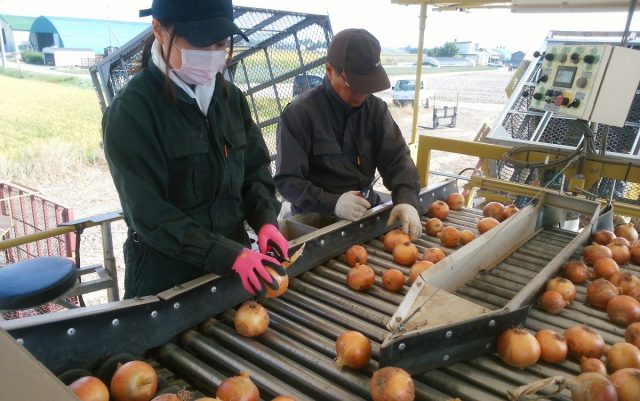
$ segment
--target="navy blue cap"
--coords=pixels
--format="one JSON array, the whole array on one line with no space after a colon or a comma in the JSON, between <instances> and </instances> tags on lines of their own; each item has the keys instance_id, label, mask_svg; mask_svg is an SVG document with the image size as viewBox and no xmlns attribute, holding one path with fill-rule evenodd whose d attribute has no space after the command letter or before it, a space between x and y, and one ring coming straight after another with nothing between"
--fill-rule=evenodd
<instances>
[{"instance_id":1,"label":"navy blue cap","mask_svg":"<svg viewBox=\"0 0 640 401\"><path fill-rule=\"evenodd\" d=\"M199 47L206 47L223 39L237 34L248 41L247 36L233 23L233 8L231 0L153 0L151 9L140 10L139 16L142 17L151 15L165 25L173 25L177 33L193 45Z\"/></svg>"}]
</instances>

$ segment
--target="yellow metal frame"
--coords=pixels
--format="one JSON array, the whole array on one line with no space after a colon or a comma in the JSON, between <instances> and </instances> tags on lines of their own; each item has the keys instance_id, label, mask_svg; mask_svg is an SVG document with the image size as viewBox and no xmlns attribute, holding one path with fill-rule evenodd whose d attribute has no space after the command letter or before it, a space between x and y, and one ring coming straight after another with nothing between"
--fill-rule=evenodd
<instances>
[{"instance_id":1,"label":"yellow metal frame","mask_svg":"<svg viewBox=\"0 0 640 401\"><path fill-rule=\"evenodd\" d=\"M452 139L427 135L421 135L418 142L417 157L416 165L418 170L421 186L428 186L430 160L432 151L441 151L479 157L480 161L480 166L483 176L472 177L468 187L470 191L467 201L470 202L477 188L495 193L505 193L513 195L535 196L545 192L558 192L551 189L488 178L490 160L502 160L511 147L493 144ZM640 183L640 166L611 157L605 156L587 156L584 162L584 188L591 188L601 177L635 183ZM551 147L546 149L542 147L538 150L518 153L512 156L515 160L537 163L548 162L566 158L570 152ZM640 217L640 207L624 203L614 203L615 213L633 217ZM571 178L578 172L578 166L570 166L564 170L566 182L570 182ZM608 200L600 200L601 204L606 204Z\"/></svg>"}]
</instances>

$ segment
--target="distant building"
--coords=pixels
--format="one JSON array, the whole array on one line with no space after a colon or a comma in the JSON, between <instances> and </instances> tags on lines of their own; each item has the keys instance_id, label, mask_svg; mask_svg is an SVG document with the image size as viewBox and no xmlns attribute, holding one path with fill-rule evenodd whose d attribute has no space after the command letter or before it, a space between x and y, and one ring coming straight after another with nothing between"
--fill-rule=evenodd
<instances>
[{"instance_id":1,"label":"distant building","mask_svg":"<svg viewBox=\"0 0 640 401\"><path fill-rule=\"evenodd\" d=\"M31 27L30 40L36 50L41 51L48 47L76 49L92 49L96 55L104 55L105 49L121 46L145 30L149 28L149 23L102 20L60 17L52 17L42 16L35 19Z\"/></svg>"},{"instance_id":2,"label":"distant building","mask_svg":"<svg viewBox=\"0 0 640 401\"><path fill-rule=\"evenodd\" d=\"M429 65L437 68L446 67L453 67L468 66L472 67L476 65L474 61L466 58L460 57L432 57L428 56L423 58L423 65Z\"/></svg>"},{"instance_id":3,"label":"distant building","mask_svg":"<svg viewBox=\"0 0 640 401\"><path fill-rule=\"evenodd\" d=\"M44 57L44 64L59 67L83 67L87 68L96 64L96 56L93 49L77 49L67 48L47 47L42 50Z\"/></svg>"},{"instance_id":4,"label":"distant building","mask_svg":"<svg viewBox=\"0 0 640 401\"><path fill-rule=\"evenodd\" d=\"M525 53L521 51L517 51L513 53L512 52L509 63L514 66L518 67L524 58L525 54Z\"/></svg>"},{"instance_id":5,"label":"distant building","mask_svg":"<svg viewBox=\"0 0 640 401\"><path fill-rule=\"evenodd\" d=\"M31 47L29 40L30 31L33 23L36 18L32 17L8 15L0 15L0 26L3 35L5 51L11 53L27 49Z\"/></svg>"},{"instance_id":6,"label":"distant building","mask_svg":"<svg viewBox=\"0 0 640 401\"><path fill-rule=\"evenodd\" d=\"M458 54L463 57L473 61L477 65L487 65L490 60L490 55L485 49L481 48L479 44L475 42L467 41L462 42L456 42L459 50Z\"/></svg>"}]
</instances>

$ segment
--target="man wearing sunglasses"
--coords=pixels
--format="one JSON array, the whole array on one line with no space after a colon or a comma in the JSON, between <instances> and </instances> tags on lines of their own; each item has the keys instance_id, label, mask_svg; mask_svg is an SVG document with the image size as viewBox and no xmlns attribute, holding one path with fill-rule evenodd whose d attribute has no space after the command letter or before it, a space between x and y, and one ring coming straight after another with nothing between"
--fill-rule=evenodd
<instances>
[{"instance_id":1,"label":"man wearing sunglasses","mask_svg":"<svg viewBox=\"0 0 640 401\"><path fill-rule=\"evenodd\" d=\"M292 213L315 212L354 221L359 220L368 209L380 203L380 196L372 189L378 171L385 187L391 191L394 206L388 224L392 226L399 218L403 230L416 239L421 234L422 228L417 210L419 186L419 178L407 145L385 102L372 94L390 88L388 77L380 62L380 44L372 34L362 29L346 29L333 37L327 55L326 73L323 84L301 94L285 108L278 125L275 185L284 198L292 204Z\"/></svg>"}]
</instances>

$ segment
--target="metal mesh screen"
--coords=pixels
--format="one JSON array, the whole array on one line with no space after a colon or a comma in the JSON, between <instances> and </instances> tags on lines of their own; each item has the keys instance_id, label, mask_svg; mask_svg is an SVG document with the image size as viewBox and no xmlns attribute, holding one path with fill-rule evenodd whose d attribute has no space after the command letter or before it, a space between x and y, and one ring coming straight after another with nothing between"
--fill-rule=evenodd
<instances>
[{"instance_id":1,"label":"metal mesh screen","mask_svg":"<svg viewBox=\"0 0 640 401\"><path fill-rule=\"evenodd\" d=\"M307 89L320 83L324 73L324 67L328 45L333 35L328 16L246 7L234 6L234 22L249 37L249 43L238 37L234 38L233 60L228 69L228 79L240 88L246 94L254 121L262 131L272 159L275 160L276 150L276 128L278 119L286 105L298 94ZM104 100L103 111L106 105L140 68L145 39L152 35L150 29L123 46L91 70L99 99Z\"/></svg>"}]
</instances>

